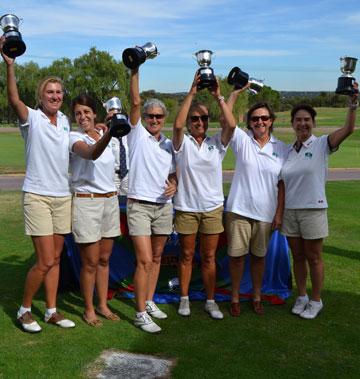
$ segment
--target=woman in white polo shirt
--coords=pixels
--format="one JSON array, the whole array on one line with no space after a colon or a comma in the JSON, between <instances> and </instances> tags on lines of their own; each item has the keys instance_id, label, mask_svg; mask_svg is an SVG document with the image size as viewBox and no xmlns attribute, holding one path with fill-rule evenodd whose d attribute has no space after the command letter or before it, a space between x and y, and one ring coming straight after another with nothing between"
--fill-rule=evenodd
<instances>
[{"instance_id":1,"label":"woman in white polo shirt","mask_svg":"<svg viewBox=\"0 0 360 379\"><path fill-rule=\"evenodd\" d=\"M109 261L113 245L113 238L120 234L120 221L116 187L113 179L115 162L110 143L111 135L110 129L102 137L102 132L95 129L96 109L96 101L85 93L72 100L72 111L79 128L78 132L71 132L69 146L71 153L70 164L71 174L71 187L73 194L72 229L75 241L80 251L81 261L80 283L85 305L83 316L84 321L90 326L101 326L102 322L98 319L96 313L111 321L118 321L119 317L110 310L107 303L109 268ZM95 311L93 303L93 296L95 286L98 299L98 304Z\"/></svg>"},{"instance_id":2,"label":"woman in white polo shirt","mask_svg":"<svg viewBox=\"0 0 360 379\"><path fill-rule=\"evenodd\" d=\"M67 117L60 111L63 101L63 86L61 80L56 77L48 77L39 82L37 94L38 108L34 109L27 107L20 99L16 83L14 64L14 60L6 56L2 51L4 37L0 38L0 51L7 67L8 100L19 119L21 133L25 141L26 171L23 188L23 198L25 233L31 236L36 256L36 262L28 272L26 279L22 304L17 314L17 320L25 332L41 332L41 326L33 318L31 311L32 300L42 284L44 284L46 301L45 322L57 325L63 328L71 328L76 325L57 311L56 302L59 274L59 263L64 241L64 235L70 232L71 208L71 198L68 180L68 172L69 156L68 149L70 128Z\"/></svg>"},{"instance_id":3,"label":"woman in white polo shirt","mask_svg":"<svg viewBox=\"0 0 360 379\"><path fill-rule=\"evenodd\" d=\"M131 101L130 121L132 128L127 137L130 164L127 209L127 217L129 232L134 245L137 263L134 278L135 296L137 312L135 317L134 324L143 330L150 333L160 332L162 330L151 318L166 319L167 315L157 307L153 300L160 269L161 257L166 241L172 230L172 216L173 211L171 199L176 190L175 169L171 141L162 134L161 130L165 124L166 110L165 106L160 100L150 99L144 104L143 113L144 126L141 121L141 100L139 92L139 77L138 68L131 71L130 93Z\"/></svg>"},{"instance_id":4,"label":"woman in white polo shirt","mask_svg":"<svg viewBox=\"0 0 360 379\"><path fill-rule=\"evenodd\" d=\"M185 98L175 120L173 128L173 143L177 168L178 182L178 191L174 198L175 218L175 228L180 236L181 251L179 265L180 293L180 301L178 313L183 316L190 316L190 306L188 294L197 237L199 234L202 276L207 298L205 309L213 319L222 319L223 315L214 299L216 279L216 252L220 233L224 230L222 221L224 198L222 184L222 161L225 155L227 143L236 124L235 120L224 99L220 92L220 88L218 83L208 90L216 100L219 106L224 119L222 132L212 136L207 136L209 113L208 109L204 104L192 103L201 77L196 74L189 92ZM183 133L186 124L189 134Z\"/></svg>"},{"instance_id":5,"label":"woman in white polo shirt","mask_svg":"<svg viewBox=\"0 0 360 379\"><path fill-rule=\"evenodd\" d=\"M293 268L298 295L291 312L305 319L314 319L323 307L321 298L324 276L324 266L322 256L323 239L328 236L327 205L325 190L329 154L337 150L339 146L355 129L356 111L358 104L358 93L350 97L346 121L344 126L328 135L324 135L316 138L312 133L315 123L316 111L309 105L299 105L294 107L291 112L291 122L296 135L296 142L292 145L287 159L282 169L281 174L285 184L285 208L282 229L282 233L286 235L292 252L293 260ZM312 291L309 299L306 287L308 272L309 267ZM358 88L357 82L353 87Z\"/></svg>"},{"instance_id":6,"label":"woman in white polo shirt","mask_svg":"<svg viewBox=\"0 0 360 379\"><path fill-rule=\"evenodd\" d=\"M250 270L253 288L252 306L255 313L261 315L265 312L261 300L261 291L265 265L265 257L272 230L279 228L282 220L284 191L283 184L280 178L280 170L286 158L288 149L286 145L272 135L273 125L275 115L268 103L262 102L253 105L247 113L247 132L239 128L235 128L230 144L236 158L235 171L226 205L226 228L228 243L229 266L232 283L232 294L230 314L235 317L240 315L239 291L244 269L246 255L250 253ZM237 89L230 96L228 102L231 110L239 92Z\"/></svg>"}]
</instances>

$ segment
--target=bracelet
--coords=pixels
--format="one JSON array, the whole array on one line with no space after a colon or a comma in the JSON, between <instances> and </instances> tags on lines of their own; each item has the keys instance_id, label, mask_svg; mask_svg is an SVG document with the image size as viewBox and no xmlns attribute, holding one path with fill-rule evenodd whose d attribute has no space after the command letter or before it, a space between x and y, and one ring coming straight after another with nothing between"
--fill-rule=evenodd
<instances>
[{"instance_id":1,"label":"bracelet","mask_svg":"<svg viewBox=\"0 0 360 379\"><path fill-rule=\"evenodd\" d=\"M221 96L221 95L217 97L217 99L219 102L224 101L225 101L225 100L224 96Z\"/></svg>"},{"instance_id":2,"label":"bracelet","mask_svg":"<svg viewBox=\"0 0 360 379\"><path fill-rule=\"evenodd\" d=\"M352 102L350 101L348 105L350 110L356 110L359 105L359 102L358 101L354 102Z\"/></svg>"}]
</instances>

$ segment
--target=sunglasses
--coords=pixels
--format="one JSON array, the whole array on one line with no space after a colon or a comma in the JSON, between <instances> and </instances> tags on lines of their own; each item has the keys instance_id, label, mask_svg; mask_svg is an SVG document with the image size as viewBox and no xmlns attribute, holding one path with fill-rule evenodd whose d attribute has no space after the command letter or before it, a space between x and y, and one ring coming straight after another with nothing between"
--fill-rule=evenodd
<instances>
[{"instance_id":1,"label":"sunglasses","mask_svg":"<svg viewBox=\"0 0 360 379\"><path fill-rule=\"evenodd\" d=\"M209 120L209 115L203 115L199 116L195 115L194 116L190 116L190 120L193 122L196 122L200 120L200 118L202 122L205 122Z\"/></svg>"},{"instance_id":2,"label":"sunglasses","mask_svg":"<svg viewBox=\"0 0 360 379\"><path fill-rule=\"evenodd\" d=\"M266 121L270 120L271 118L270 116L266 115L263 115L259 116L253 116L249 119L253 122L258 122L260 119L265 122Z\"/></svg>"},{"instance_id":3,"label":"sunglasses","mask_svg":"<svg viewBox=\"0 0 360 379\"><path fill-rule=\"evenodd\" d=\"M155 119L160 120L164 118L164 114L146 114L145 116L146 118L150 119L157 118Z\"/></svg>"}]
</instances>

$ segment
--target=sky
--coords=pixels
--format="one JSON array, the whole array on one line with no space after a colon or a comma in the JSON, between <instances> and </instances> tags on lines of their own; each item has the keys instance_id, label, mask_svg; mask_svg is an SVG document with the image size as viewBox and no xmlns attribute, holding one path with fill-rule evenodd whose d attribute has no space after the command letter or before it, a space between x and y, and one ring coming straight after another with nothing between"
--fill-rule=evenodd
<instances>
[{"instance_id":1,"label":"sky","mask_svg":"<svg viewBox=\"0 0 360 379\"><path fill-rule=\"evenodd\" d=\"M226 77L233 66L238 66L252 77L264 80L265 84L279 91L334 91L340 74L340 56L360 57L360 0L171 0L45 0L0 0L0 15L11 13L22 19L19 29L27 46L25 54L16 60L21 64L32 60L42 66L49 66L53 60L65 57L74 59L88 52L91 47L108 52L117 60L121 60L122 52L125 48L152 42L156 45L160 53L155 59L146 61L140 68L140 90L152 89L162 92L182 92L188 90L198 65L193 53L205 49L214 51L211 65L216 75ZM360 77L360 61L354 75Z\"/></svg>"}]
</instances>

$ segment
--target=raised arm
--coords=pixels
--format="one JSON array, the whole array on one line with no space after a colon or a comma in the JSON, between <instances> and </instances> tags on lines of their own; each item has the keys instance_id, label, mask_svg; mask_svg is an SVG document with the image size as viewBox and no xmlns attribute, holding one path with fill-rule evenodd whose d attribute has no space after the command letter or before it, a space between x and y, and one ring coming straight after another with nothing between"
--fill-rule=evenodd
<instances>
[{"instance_id":1,"label":"raised arm","mask_svg":"<svg viewBox=\"0 0 360 379\"><path fill-rule=\"evenodd\" d=\"M221 135L221 141L224 146L227 146L232 136L234 130L236 126L236 122L231 110L228 106L220 92L220 86L218 81L216 78L216 85L210 89L209 88L210 92L217 101L221 110L221 124L222 128Z\"/></svg>"},{"instance_id":2,"label":"raised arm","mask_svg":"<svg viewBox=\"0 0 360 379\"><path fill-rule=\"evenodd\" d=\"M183 102L178 112L173 125L173 135L172 140L175 150L179 150L180 147L183 140L184 134L184 128L189 110L193 99L197 92L197 85L200 79L200 76L197 71L190 89Z\"/></svg>"},{"instance_id":3,"label":"raised arm","mask_svg":"<svg viewBox=\"0 0 360 379\"><path fill-rule=\"evenodd\" d=\"M15 59L10 58L4 54L2 49L5 41L4 35L0 39L0 51L4 61L7 67L7 92L8 100L11 106L14 110L18 117L21 123L23 123L27 120L28 116L28 110L26 106L20 99L18 92L15 75L15 71L14 67Z\"/></svg>"},{"instance_id":4,"label":"raised arm","mask_svg":"<svg viewBox=\"0 0 360 379\"><path fill-rule=\"evenodd\" d=\"M330 148L335 149L350 135L354 132L355 127L356 115L356 110L358 106L358 92L353 95L349 97L349 106L346 118L345 125L341 128L336 130L329 135L328 139ZM354 83L354 88L358 90L358 83Z\"/></svg>"},{"instance_id":5,"label":"raised arm","mask_svg":"<svg viewBox=\"0 0 360 379\"><path fill-rule=\"evenodd\" d=\"M131 102L130 115L130 121L131 125L136 125L138 122L141 116L141 101L139 89L139 74L138 67L137 69L131 70L130 85L130 98Z\"/></svg>"},{"instance_id":6,"label":"raised arm","mask_svg":"<svg viewBox=\"0 0 360 379\"><path fill-rule=\"evenodd\" d=\"M76 154L85 159L90 160L95 160L100 157L100 156L103 152L109 143L112 137L109 129L102 137L102 138L92 145L89 145L82 141L75 142L72 147L72 151Z\"/></svg>"}]
</instances>

